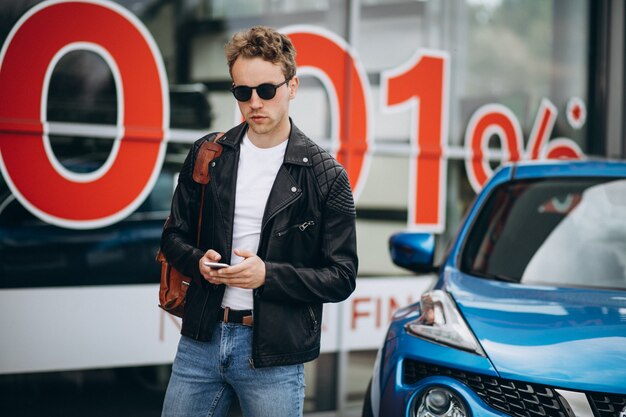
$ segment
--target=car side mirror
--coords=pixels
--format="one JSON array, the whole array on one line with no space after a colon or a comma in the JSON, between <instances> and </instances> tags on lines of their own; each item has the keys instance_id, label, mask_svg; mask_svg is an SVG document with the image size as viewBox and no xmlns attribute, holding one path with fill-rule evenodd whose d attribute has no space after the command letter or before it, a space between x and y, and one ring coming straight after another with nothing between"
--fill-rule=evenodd
<instances>
[{"instance_id":1,"label":"car side mirror","mask_svg":"<svg viewBox=\"0 0 626 417\"><path fill-rule=\"evenodd\" d=\"M409 270L420 273L426 273L433 272L437 269L434 265L435 243L435 238L434 234L403 232L392 235L389 240L389 248L391 259L396 265Z\"/></svg>"}]
</instances>

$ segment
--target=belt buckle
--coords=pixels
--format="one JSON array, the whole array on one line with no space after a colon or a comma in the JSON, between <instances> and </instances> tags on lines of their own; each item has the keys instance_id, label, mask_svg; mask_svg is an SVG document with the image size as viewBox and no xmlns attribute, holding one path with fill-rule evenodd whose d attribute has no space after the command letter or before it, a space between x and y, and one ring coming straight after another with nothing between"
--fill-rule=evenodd
<instances>
[{"instance_id":1,"label":"belt buckle","mask_svg":"<svg viewBox=\"0 0 626 417\"><path fill-rule=\"evenodd\" d=\"M252 326L253 324L253 315L249 315L247 316L243 316L240 321L233 321L238 324L242 324L246 326ZM230 307L224 307L223 309L224 311L222 321L225 323L232 323L234 322L229 319L229 314L231 310Z\"/></svg>"}]
</instances>

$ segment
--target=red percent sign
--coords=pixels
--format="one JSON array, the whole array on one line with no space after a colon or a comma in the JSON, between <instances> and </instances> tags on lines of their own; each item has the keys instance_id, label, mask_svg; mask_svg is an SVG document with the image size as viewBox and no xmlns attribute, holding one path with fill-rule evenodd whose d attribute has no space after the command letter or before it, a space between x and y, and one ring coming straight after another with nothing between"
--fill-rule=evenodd
<instances>
[{"instance_id":1,"label":"red percent sign","mask_svg":"<svg viewBox=\"0 0 626 417\"><path fill-rule=\"evenodd\" d=\"M494 135L498 136L502 145L502 161L517 161L523 158L523 133L518 120L513 113L505 106L494 104L488 104L475 111L471 118L466 130L465 139L465 145L468 156L465 162L466 170L473 189L478 192L489 178L493 175L493 171L489 165L487 155L489 138ZM541 103L529 137L526 154L526 159L584 159L584 154L578 145L572 140L568 138L557 138L549 140L555 123L558 112L556 106L547 99L543 99ZM579 128L583 124L577 125L572 124L574 128ZM580 122L578 114L576 122Z\"/></svg>"},{"instance_id":2,"label":"red percent sign","mask_svg":"<svg viewBox=\"0 0 626 417\"><path fill-rule=\"evenodd\" d=\"M165 149L164 138L169 122L169 105L165 71L156 44L139 20L126 10L110 2L86 1L55 1L40 4L22 16L9 35L0 54L0 132L0 167L13 194L29 210L50 223L69 228L93 228L115 223L134 211L149 193L160 171ZM100 51L116 76L118 97L118 128L121 137L104 169L95 175L68 174L53 163L56 159L50 151L46 119L47 90L54 65L65 52L83 50Z\"/></svg>"}]
</instances>

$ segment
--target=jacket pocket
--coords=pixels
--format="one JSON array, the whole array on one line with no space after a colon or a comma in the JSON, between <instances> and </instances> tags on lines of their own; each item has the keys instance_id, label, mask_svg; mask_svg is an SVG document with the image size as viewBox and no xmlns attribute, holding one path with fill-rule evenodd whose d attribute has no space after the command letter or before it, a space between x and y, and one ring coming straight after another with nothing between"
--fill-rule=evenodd
<instances>
[{"instance_id":1,"label":"jacket pocket","mask_svg":"<svg viewBox=\"0 0 626 417\"><path fill-rule=\"evenodd\" d=\"M312 333L316 333L319 327L319 323L312 307L310 305L308 306L307 307L308 321L310 326L309 328L311 329Z\"/></svg>"},{"instance_id":2,"label":"jacket pocket","mask_svg":"<svg viewBox=\"0 0 626 417\"><path fill-rule=\"evenodd\" d=\"M308 229L316 225L316 221L312 219L296 224L292 225L286 228L284 228L276 232L276 236L280 238L290 234L294 232L304 232Z\"/></svg>"}]
</instances>

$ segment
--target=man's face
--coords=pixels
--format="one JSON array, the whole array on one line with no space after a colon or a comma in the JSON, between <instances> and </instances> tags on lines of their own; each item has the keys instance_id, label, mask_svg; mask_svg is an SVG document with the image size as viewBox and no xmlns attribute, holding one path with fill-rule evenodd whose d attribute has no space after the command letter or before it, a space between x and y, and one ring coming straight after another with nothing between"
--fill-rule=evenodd
<instances>
[{"instance_id":1,"label":"man's face","mask_svg":"<svg viewBox=\"0 0 626 417\"><path fill-rule=\"evenodd\" d=\"M253 90L250 100L243 102L238 101L239 109L247 122L251 131L247 132L252 139L268 139L279 140L287 138L290 128L288 112L290 100L294 98L298 83L297 76L293 79L277 88L275 96L268 100L261 99L258 95L256 90ZM255 87L265 83L276 85L283 83L285 79L280 65L271 63L260 58L244 58L240 57L234 63L231 70L234 85Z\"/></svg>"}]
</instances>

